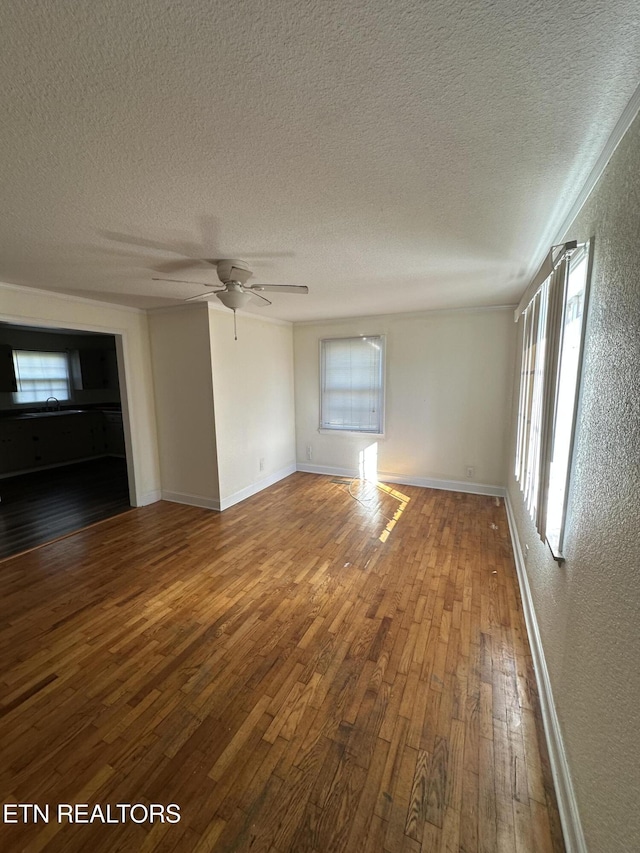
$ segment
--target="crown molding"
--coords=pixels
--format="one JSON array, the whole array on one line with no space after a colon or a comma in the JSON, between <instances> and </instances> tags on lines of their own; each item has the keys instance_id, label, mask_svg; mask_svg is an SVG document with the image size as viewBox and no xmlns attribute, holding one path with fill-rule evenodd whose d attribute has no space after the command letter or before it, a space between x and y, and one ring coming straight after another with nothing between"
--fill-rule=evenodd
<instances>
[{"instance_id":1,"label":"crown molding","mask_svg":"<svg viewBox=\"0 0 640 853\"><path fill-rule=\"evenodd\" d=\"M640 109L640 84L631 97L608 139L601 153L596 161L577 198L562 222L552 242L554 244L561 242L563 238L577 216L600 179L609 161L634 120Z\"/></svg>"},{"instance_id":2,"label":"crown molding","mask_svg":"<svg viewBox=\"0 0 640 853\"><path fill-rule=\"evenodd\" d=\"M106 302L81 296L76 296L56 291L13 284L6 282L0 282L0 288L3 289L17 291L21 293L41 297L49 297L56 298L63 301L86 304L96 307L138 314L145 314L147 310L117 303Z\"/></svg>"},{"instance_id":3,"label":"crown molding","mask_svg":"<svg viewBox=\"0 0 640 853\"><path fill-rule=\"evenodd\" d=\"M425 309L419 311L345 316L333 318L327 318L293 321L293 326L337 325L351 324L355 322L365 321L379 321L383 319L400 320L404 319L427 318L434 315L447 314L457 314L480 313L500 311L512 311L517 307L516 303L482 306L463 306L448 308Z\"/></svg>"},{"instance_id":4,"label":"crown molding","mask_svg":"<svg viewBox=\"0 0 640 853\"><path fill-rule=\"evenodd\" d=\"M207 300L202 300L188 303L182 302L168 306L160 306L153 308L147 309L147 314L151 316L158 314L172 313L178 311L193 310L194 306L203 306L209 311L215 311L216 313L231 314L230 309ZM290 326L294 325L291 321L260 315L242 310L237 310L237 316L246 319L250 319L274 325Z\"/></svg>"}]
</instances>

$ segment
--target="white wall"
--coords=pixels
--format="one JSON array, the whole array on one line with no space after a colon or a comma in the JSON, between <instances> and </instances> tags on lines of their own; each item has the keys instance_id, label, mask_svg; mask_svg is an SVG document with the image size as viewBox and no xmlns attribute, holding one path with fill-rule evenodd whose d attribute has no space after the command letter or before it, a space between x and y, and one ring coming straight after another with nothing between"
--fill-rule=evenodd
<instances>
[{"instance_id":1,"label":"white wall","mask_svg":"<svg viewBox=\"0 0 640 853\"><path fill-rule=\"evenodd\" d=\"M159 453L163 498L210 508L219 508L218 474L208 315L207 306L201 302L189 305L149 312L149 320L157 419Z\"/></svg>"},{"instance_id":2,"label":"white wall","mask_svg":"<svg viewBox=\"0 0 640 853\"><path fill-rule=\"evenodd\" d=\"M294 329L297 464L309 470L356 471L360 451L377 441L379 476L420 485L435 485L499 491L506 483L505 454L513 364L514 327L512 309L436 312L413 315L389 315L312 324L297 324ZM379 438L319 431L319 341L323 338L361 335L380 334L386 335L386 400L385 437ZM466 479L466 466L476 468L472 482ZM312 460L308 461L307 448L312 447Z\"/></svg>"},{"instance_id":3,"label":"white wall","mask_svg":"<svg viewBox=\"0 0 640 853\"><path fill-rule=\"evenodd\" d=\"M234 340L232 312L219 310L209 305L211 350L220 489L220 501L222 509L268 486L295 470L294 386L293 377L293 345L291 324L271 321L246 314L237 314L238 340ZM264 468L260 470L260 459L264 459Z\"/></svg>"},{"instance_id":4,"label":"white wall","mask_svg":"<svg viewBox=\"0 0 640 853\"><path fill-rule=\"evenodd\" d=\"M147 318L145 312L86 300L58 295L43 291L0 283L0 320L25 325L39 325L52 328L71 328L120 335L122 342L122 369L120 385L125 430L131 499L134 505L143 505L158 499L160 495L160 484L155 413Z\"/></svg>"},{"instance_id":5,"label":"white wall","mask_svg":"<svg viewBox=\"0 0 640 853\"><path fill-rule=\"evenodd\" d=\"M589 852L640 851L640 589L640 121L638 117L618 148L594 191L563 239L594 240L593 272L586 335L583 379L577 431L574 469L570 485L564 565L557 565L535 531L513 476L517 391L516 383L512 418L508 489L521 546L529 545L526 570L571 777Z\"/></svg>"}]
</instances>

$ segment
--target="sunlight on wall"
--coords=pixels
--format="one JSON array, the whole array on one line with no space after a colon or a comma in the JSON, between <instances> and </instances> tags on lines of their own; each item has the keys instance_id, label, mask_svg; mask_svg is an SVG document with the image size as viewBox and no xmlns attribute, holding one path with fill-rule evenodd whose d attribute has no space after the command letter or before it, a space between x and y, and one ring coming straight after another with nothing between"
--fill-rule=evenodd
<instances>
[{"instance_id":1,"label":"sunlight on wall","mask_svg":"<svg viewBox=\"0 0 640 853\"><path fill-rule=\"evenodd\" d=\"M359 476L361 480L377 483L378 477L378 443L374 442L359 452Z\"/></svg>"}]
</instances>

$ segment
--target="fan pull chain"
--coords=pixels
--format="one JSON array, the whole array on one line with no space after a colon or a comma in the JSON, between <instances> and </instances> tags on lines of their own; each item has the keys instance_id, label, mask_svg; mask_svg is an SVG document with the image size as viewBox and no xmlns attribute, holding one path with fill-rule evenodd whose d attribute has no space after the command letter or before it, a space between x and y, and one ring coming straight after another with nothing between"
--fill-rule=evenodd
<instances>
[{"instance_id":1,"label":"fan pull chain","mask_svg":"<svg viewBox=\"0 0 640 853\"><path fill-rule=\"evenodd\" d=\"M238 341L237 340L237 336L236 317L236 309L233 309L234 323L234 340Z\"/></svg>"}]
</instances>

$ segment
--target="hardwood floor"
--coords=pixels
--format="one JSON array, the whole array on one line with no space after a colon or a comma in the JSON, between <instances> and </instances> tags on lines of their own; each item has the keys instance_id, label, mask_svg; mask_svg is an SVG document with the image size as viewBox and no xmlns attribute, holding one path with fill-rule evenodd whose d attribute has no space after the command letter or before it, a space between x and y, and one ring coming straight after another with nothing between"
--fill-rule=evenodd
<instances>
[{"instance_id":1,"label":"hardwood floor","mask_svg":"<svg viewBox=\"0 0 640 853\"><path fill-rule=\"evenodd\" d=\"M130 509L126 460L114 457L105 457L97 459L25 474L0 480L0 559L21 552Z\"/></svg>"},{"instance_id":2,"label":"hardwood floor","mask_svg":"<svg viewBox=\"0 0 640 853\"><path fill-rule=\"evenodd\" d=\"M564 850L503 505L495 498L404 487L350 494L345 483L299 472L223 514L164 502L137 509L65 539L0 563L1 607L0 795L3 803L50 805L50 820L0 825L2 851L263 851L267 853L416 853L420 851L539 853ZM181 821L57 823L57 804L101 804L141 804L131 815L144 818L144 806L173 804L180 807Z\"/></svg>"}]
</instances>

